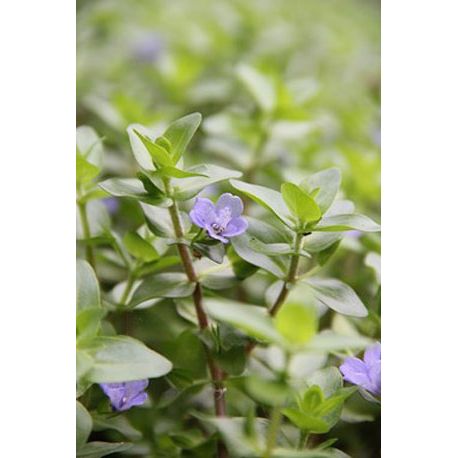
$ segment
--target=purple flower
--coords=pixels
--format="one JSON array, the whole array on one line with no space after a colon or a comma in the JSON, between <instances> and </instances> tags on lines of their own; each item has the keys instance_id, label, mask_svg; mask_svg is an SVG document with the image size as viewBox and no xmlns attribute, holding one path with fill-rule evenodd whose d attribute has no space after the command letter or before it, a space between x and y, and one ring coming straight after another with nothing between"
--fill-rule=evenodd
<instances>
[{"instance_id":1,"label":"purple flower","mask_svg":"<svg viewBox=\"0 0 458 458\"><path fill-rule=\"evenodd\" d=\"M134 406L142 405L147 400L147 394L145 391L148 385L148 379L140 380L117 383L102 383L100 386L104 392L109 398L114 409L118 411L124 411L129 409Z\"/></svg>"},{"instance_id":2,"label":"purple flower","mask_svg":"<svg viewBox=\"0 0 458 458\"><path fill-rule=\"evenodd\" d=\"M344 376L344 380L348 381L361 387L378 397L381 393L381 347L380 343L377 343L366 349L363 360L355 357L349 357L345 359L344 363L340 366L340 370Z\"/></svg>"},{"instance_id":3,"label":"purple flower","mask_svg":"<svg viewBox=\"0 0 458 458\"><path fill-rule=\"evenodd\" d=\"M107 209L110 214L115 214L119 207L119 203L118 200L114 197L110 197L102 199L102 202Z\"/></svg>"},{"instance_id":4,"label":"purple flower","mask_svg":"<svg viewBox=\"0 0 458 458\"><path fill-rule=\"evenodd\" d=\"M137 41L133 43L132 50L133 57L137 60L141 62L148 63L153 63L157 61L160 57L163 52L165 47L164 42L161 36L156 33L152 32L142 36Z\"/></svg>"},{"instance_id":5,"label":"purple flower","mask_svg":"<svg viewBox=\"0 0 458 458\"><path fill-rule=\"evenodd\" d=\"M236 236L245 232L248 226L247 221L241 216L243 209L243 203L240 198L229 193L225 193L220 196L215 206L208 198L197 198L194 206L190 213L190 218L194 224L206 230L209 236L224 243L228 243L228 238Z\"/></svg>"}]
</instances>

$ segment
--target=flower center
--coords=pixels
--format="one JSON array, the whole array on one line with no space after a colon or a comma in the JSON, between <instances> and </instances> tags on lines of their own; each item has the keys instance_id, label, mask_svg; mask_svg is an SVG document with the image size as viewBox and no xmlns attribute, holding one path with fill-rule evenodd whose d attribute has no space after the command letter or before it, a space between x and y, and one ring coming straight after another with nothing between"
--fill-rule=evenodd
<instances>
[{"instance_id":1,"label":"flower center","mask_svg":"<svg viewBox=\"0 0 458 458\"><path fill-rule=\"evenodd\" d=\"M215 233L217 234L221 234L224 230L225 229L224 226L217 223L212 223L211 226Z\"/></svg>"}]
</instances>

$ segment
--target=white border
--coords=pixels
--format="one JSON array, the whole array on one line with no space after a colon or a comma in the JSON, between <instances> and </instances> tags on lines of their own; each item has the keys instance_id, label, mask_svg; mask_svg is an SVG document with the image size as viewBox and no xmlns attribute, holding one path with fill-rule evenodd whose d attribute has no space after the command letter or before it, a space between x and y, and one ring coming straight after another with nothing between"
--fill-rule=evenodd
<instances>
[{"instance_id":1,"label":"white border","mask_svg":"<svg viewBox=\"0 0 458 458\"><path fill-rule=\"evenodd\" d=\"M456 432L456 343L458 320L457 219L457 143L458 121L457 117L458 53L457 3L452 1L384 1L382 7L382 252L383 267L382 324L383 359L382 456L387 458L402 457L441 457L457 455L453 443Z\"/></svg>"},{"instance_id":2,"label":"white border","mask_svg":"<svg viewBox=\"0 0 458 458\"><path fill-rule=\"evenodd\" d=\"M75 454L74 323L75 254L74 241L75 62L75 5L72 1L44 0L36 1L4 2L1 9L0 24L1 69L0 73L1 159L0 173L1 217L0 231L1 251L1 320L0 343L1 365L0 390L3 423L1 454L6 457L21 456L71 457Z\"/></svg>"}]
</instances>

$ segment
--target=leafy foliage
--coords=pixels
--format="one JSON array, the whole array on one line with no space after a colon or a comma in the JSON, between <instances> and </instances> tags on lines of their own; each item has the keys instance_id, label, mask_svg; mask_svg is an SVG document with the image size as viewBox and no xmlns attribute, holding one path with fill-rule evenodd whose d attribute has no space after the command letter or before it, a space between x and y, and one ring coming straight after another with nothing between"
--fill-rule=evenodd
<instances>
[{"instance_id":1,"label":"leafy foliage","mask_svg":"<svg viewBox=\"0 0 458 458\"><path fill-rule=\"evenodd\" d=\"M108 4L78 1L79 48L83 50L78 57L78 126L76 137L77 235L76 359L77 363L76 456L96 457L109 455L201 458L206 457L301 457L370 456L373 450L358 431L357 422L378 418L380 401L353 387L345 387L338 366L347 355L356 355L380 338L379 162L377 137L378 113L377 39L373 32L378 15L372 3L352 0L344 6L334 0L325 7L319 2L266 2L261 11L253 2L179 2L173 6L145 1L132 6L117 0ZM208 226L192 224L189 214L198 196L216 202L223 192L243 200L243 215L249 227L225 244L211 237ZM147 400L140 406L113 415L109 401L96 384L129 382L148 379ZM138 29L140 23L156 32L144 35Z\"/></svg>"}]
</instances>

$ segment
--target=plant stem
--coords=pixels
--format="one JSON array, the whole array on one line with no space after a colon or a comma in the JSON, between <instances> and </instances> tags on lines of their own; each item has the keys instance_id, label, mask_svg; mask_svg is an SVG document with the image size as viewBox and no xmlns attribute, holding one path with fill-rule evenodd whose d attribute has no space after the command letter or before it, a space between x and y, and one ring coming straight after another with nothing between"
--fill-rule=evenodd
<instances>
[{"instance_id":1,"label":"plant stem","mask_svg":"<svg viewBox=\"0 0 458 458\"><path fill-rule=\"evenodd\" d=\"M307 445L307 444L310 434L303 430L300 431L300 436L298 445L297 449L299 450L303 450Z\"/></svg>"},{"instance_id":2,"label":"plant stem","mask_svg":"<svg viewBox=\"0 0 458 458\"><path fill-rule=\"evenodd\" d=\"M87 241L90 237L90 229L89 222L87 214L86 204L78 201L78 206L80 217L83 233L84 238L86 241L85 253L86 259L95 271L95 259L93 249L91 245Z\"/></svg>"},{"instance_id":3,"label":"plant stem","mask_svg":"<svg viewBox=\"0 0 458 458\"><path fill-rule=\"evenodd\" d=\"M182 261L185 272L190 282L195 283L195 289L193 293L193 299L199 326L202 332L208 328L208 319L203 307L203 296L202 287L199 281L194 267L190 250L188 246L182 243L178 243L177 248ZM213 383L213 394L215 409L215 413L217 417L222 417L226 416L226 409L224 379L224 373L218 366L214 360L208 348L204 344L204 349L206 353L207 363ZM176 202L173 198L173 203L169 210L176 237L179 240L183 239L184 233L179 210ZM227 450L222 442L218 440L217 447L217 458L227 458L228 454Z\"/></svg>"},{"instance_id":4,"label":"plant stem","mask_svg":"<svg viewBox=\"0 0 458 458\"><path fill-rule=\"evenodd\" d=\"M281 409L279 406L275 406L272 411L269 426L267 433L266 448L263 458L270 458L273 450L274 450L278 433L282 418Z\"/></svg>"},{"instance_id":5,"label":"plant stem","mask_svg":"<svg viewBox=\"0 0 458 458\"><path fill-rule=\"evenodd\" d=\"M287 275L283 283L282 288L275 302L269 310L269 314L273 317L277 314L279 310L287 298L291 285L295 283L296 279L300 256L299 254L304 234L300 233L296 233L294 241L294 253L291 258L289 267ZM256 345L256 342L251 342L246 346L245 351L249 355Z\"/></svg>"},{"instance_id":6,"label":"plant stem","mask_svg":"<svg viewBox=\"0 0 458 458\"><path fill-rule=\"evenodd\" d=\"M130 293L134 284L135 280L135 275L131 272L129 272L126 285L122 295L120 299L120 305L125 306Z\"/></svg>"},{"instance_id":7,"label":"plant stem","mask_svg":"<svg viewBox=\"0 0 458 458\"><path fill-rule=\"evenodd\" d=\"M303 237L303 234L298 233L295 235L294 246L294 253L291 258L288 272L279 295L273 305L269 310L270 316L275 316L285 301L289 293L290 286L296 281L297 270L299 262L300 256L299 254Z\"/></svg>"}]
</instances>

